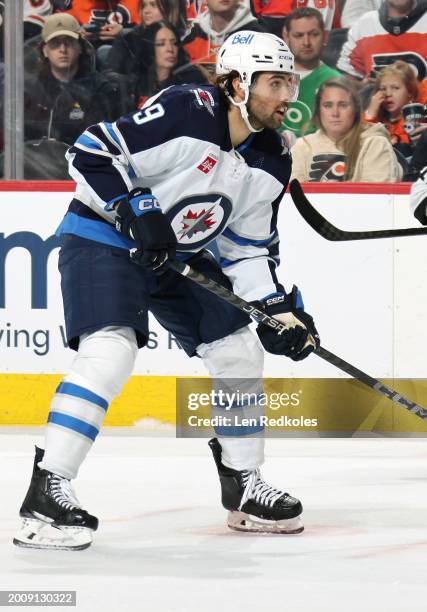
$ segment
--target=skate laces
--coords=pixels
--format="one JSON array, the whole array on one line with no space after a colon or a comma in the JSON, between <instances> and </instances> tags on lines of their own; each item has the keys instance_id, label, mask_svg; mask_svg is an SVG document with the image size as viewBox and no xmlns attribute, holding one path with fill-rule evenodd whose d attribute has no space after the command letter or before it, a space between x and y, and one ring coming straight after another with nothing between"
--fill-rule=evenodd
<instances>
[{"instance_id":1,"label":"skate laces","mask_svg":"<svg viewBox=\"0 0 427 612\"><path fill-rule=\"evenodd\" d=\"M262 478L259 469L251 471L242 471L242 482L245 489L239 507L239 511L249 498L259 503L272 507L276 501L286 493L275 488L267 484Z\"/></svg>"},{"instance_id":2,"label":"skate laces","mask_svg":"<svg viewBox=\"0 0 427 612\"><path fill-rule=\"evenodd\" d=\"M81 507L80 503L77 498L69 480L55 474L52 474L50 480L50 488L52 497L54 501L67 510L76 509L80 509Z\"/></svg>"}]
</instances>

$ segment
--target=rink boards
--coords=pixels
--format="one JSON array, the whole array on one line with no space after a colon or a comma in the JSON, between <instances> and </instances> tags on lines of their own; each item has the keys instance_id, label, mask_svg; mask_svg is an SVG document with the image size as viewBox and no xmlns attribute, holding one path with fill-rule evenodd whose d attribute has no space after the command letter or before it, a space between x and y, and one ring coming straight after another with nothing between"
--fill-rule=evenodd
<instances>
[{"instance_id":1,"label":"rink boards","mask_svg":"<svg viewBox=\"0 0 427 612\"><path fill-rule=\"evenodd\" d=\"M289 287L295 282L301 288L307 310L314 316L324 346L374 376L385 380L417 402L427 406L426 374L424 365L427 348L427 256L427 237L338 243L329 242L314 233L300 217L288 194L282 204L279 216L282 262L278 275ZM30 183L1 184L0 246L0 424L40 424L45 421L51 395L73 357L73 353L66 347L57 264L57 240L52 236L67 207L72 191L72 183ZM314 356L299 365L280 357L266 356L266 377L285 380L278 384L285 390L293 389L301 393L304 417L320 416L323 430L333 431L374 429L394 432L427 430L423 422L349 381L334 368ZM175 377L197 378L206 374L198 358L188 359L173 339L152 320L149 347L140 352L134 373L120 398L114 401L107 414L106 424L132 426L149 419L175 424ZM327 186L307 187L310 199L331 222L343 229L365 230L417 226L408 207L408 185L382 186Z\"/></svg>"}]
</instances>

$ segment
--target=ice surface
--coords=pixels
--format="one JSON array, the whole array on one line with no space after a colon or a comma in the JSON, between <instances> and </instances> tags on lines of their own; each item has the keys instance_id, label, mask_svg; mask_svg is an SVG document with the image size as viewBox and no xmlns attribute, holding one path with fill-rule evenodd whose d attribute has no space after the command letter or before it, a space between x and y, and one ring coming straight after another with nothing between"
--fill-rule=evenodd
<instances>
[{"instance_id":1,"label":"ice surface","mask_svg":"<svg viewBox=\"0 0 427 612\"><path fill-rule=\"evenodd\" d=\"M267 442L268 459L262 472L268 481L286 489L303 500L306 531L300 536L263 536L231 532L225 525L226 514L219 502L219 484L206 440L178 440L161 436L122 435L109 431L99 437L74 486L83 505L101 519L92 548L81 552L23 550L15 548L11 542L18 524L17 513L28 483L33 456L32 444L42 442L41 430L20 433L4 428L0 434L1 483L0 526L0 589L77 590L77 611L219 612L274 611L335 612L426 610L427 596L425 569L427 554L427 449L425 440L369 439L310 439L272 440Z\"/></svg>"}]
</instances>

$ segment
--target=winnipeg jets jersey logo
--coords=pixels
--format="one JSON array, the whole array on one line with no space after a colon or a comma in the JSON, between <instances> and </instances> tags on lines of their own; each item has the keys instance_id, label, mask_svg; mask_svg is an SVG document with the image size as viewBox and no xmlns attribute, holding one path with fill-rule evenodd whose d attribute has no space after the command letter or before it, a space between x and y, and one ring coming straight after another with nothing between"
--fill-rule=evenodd
<instances>
[{"instance_id":1,"label":"winnipeg jets jersey logo","mask_svg":"<svg viewBox=\"0 0 427 612\"><path fill-rule=\"evenodd\" d=\"M191 239L198 231L203 233L215 225L216 221L212 219L215 206L215 204L207 210L204 209L199 213L192 212L191 210L184 216L182 221L183 227L179 234L179 238L186 236Z\"/></svg>"},{"instance_id":2,"label":"winnipeg jets jersey logo","mask_svg":"<svg viewBox=\"0 0 427 612\"><path fill-rule=\"evenodd\" d=\"M220 194L215 193L192 196L183 199L170 209L166 213L177 238L178 244L178 250L185 251L196 251L202 248L210 242L219 234L223 231L230 216L232 208L232 203L228 198Z\"/></svg>"},{"instance_id":3,"label":"winnipeg jets jersey logo","mask_svg":"<svg viewBox=\"0 0 427 612\"><path fill-rule=\"evenodd\" d=\"M345 173L345 162L346 158L345 155L333 154L320 154L313 157L309 171L309 182L315 181L317 182L328 181L343 181Z\"/></svg>"}]
</instances>

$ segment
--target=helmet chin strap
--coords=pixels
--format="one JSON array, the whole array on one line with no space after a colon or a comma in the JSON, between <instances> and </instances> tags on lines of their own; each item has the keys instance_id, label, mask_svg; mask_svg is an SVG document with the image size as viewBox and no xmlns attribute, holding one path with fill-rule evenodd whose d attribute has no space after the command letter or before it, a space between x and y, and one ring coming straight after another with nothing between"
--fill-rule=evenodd
<instances>
[{"instance_id":1,"label":"helmet chin strap","mask_svg":"<svg viewBox=\"0 0 427 612\"><path fill-rule=\"evenodd\" d=\"M233 105L239 108L242 118L247 128L253 133L261 132L265 128L256 129L252 126L250 122L247 108L247 104L249 96L249 86L245 83L241 83L241 86L245 93L245 97L243 101L237 103L231 96L227 94L227 97Z\"/></svg>"}]
</instances>

